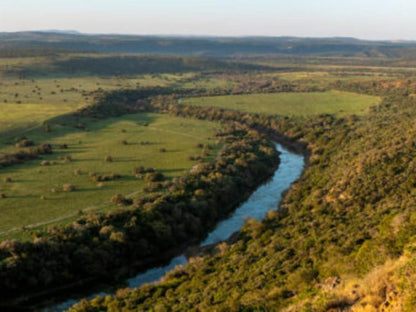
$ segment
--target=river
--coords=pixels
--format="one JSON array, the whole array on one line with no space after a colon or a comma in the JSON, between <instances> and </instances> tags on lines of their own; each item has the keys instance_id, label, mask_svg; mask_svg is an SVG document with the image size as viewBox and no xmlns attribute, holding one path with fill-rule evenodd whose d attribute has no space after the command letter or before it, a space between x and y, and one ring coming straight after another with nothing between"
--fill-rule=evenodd
<instances>
[{"instance_id":1,"label":"river","mask_svg":"<svg viewBox=\"0 0 416 312\"><path fill-rule=\"evenodd\" d=\"M269 210L277 209L283 194L290 186L295 181L300 177L304 167L304 156L295 154L283 148L280 144L276 144L277 150L281 153L280 158L280 165L270 180L260 186L245 202L238 207L230 217L218 223L215 229L209 233L206 239L199 246L204 246L214 244L227 239L235 232L241 229L246 219L253 218L260 221L264 218ZM185 255L181 255L172 259L168 265L149 269L126 281L128 287L135 288L147 283L154 283L158 281L168 272L178 265L186 264L187 262ZM40 310L46 312L60 312L66 310L74 304L81 300L74 298L47 308ZM101 292L90 296L86 299L91 299L98 296L108 295L107 293Z\"/></svg>"}]
</instances>

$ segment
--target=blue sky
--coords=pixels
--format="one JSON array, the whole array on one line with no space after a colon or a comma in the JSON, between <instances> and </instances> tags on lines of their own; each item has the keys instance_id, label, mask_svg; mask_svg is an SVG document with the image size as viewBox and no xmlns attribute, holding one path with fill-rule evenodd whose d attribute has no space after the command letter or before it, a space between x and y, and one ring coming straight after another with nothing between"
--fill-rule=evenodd
<instances>
[{"instance_id":1,"label":"blue sky","mask_svg":"<svg viewBox=\"0 0 416 312\"><path fill-rule=\"evenodd\" d=\"M90 33L162 34L205 35L242 36L246 35L327 37L336 36L346 36L369 39L416 39L416 19L414 15L416 11L416 1L404 0L389 1L385 0L253 0L213 0L209 1L171 0L135 0L71 0L0 0L0 31L11 31L53 29L67 29Z\"/></svg>"}]
</instances>

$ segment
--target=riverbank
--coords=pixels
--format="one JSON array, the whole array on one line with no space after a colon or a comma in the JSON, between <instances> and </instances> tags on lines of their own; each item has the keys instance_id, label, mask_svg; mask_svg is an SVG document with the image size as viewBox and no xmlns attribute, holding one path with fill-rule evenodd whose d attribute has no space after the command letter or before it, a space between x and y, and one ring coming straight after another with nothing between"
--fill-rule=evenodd
<instances>
[{"instance_id":1,"label":"riverbank","mask_svg":"<svg viewBox=\"0 0 416 312\"><path fill-rule=\"evenodd\" d=\"M304 157L291 153L280 146L277 147L280 153L281 164L271 179L263 184L255 191L250 196L245 202L241 205L226 219L218 223L216 227L198 247L192 247L188 248L185 254L174 258L167 266L152 269L128 280L129 287L138 287L146 283L152 282L156 282L172 269L178 264L185 264L184 259L196 256L201 256L207 253L214 252L218 243L225 241L230 244L238 238L238 230L244 225L246 218L254 218L259 221L267 215L268 211L277 209L279 203L285 190L300 176L303 170L304 161ZM64 309L49 309L48 312L62 311ZM60 307L65 309L70 307L70 305ZM95 298L91 296L89 299Z\"/></svg>"},{"instance_id":2,"label":"riverbank","mask_svg":"<svg viewBox=\"0 0 416 312\"><path fill-rule=\"evenodd\" d=\"M74 288L78 291L83 288L91 290L92 285L101 284L107 277L111 277L110 282L119 284L120 279L130 275L133 271L136 272L138 267L142 268L150 264L159 263L164 260L172 257L173 254L178 254L184 251L185 247L194 244L189 244L190 241L195 243L196 239L195 237L191 240L189 240L185 243L169 250L168 252L164 252L162 257L146 257L144 262L135 262L131 265L122 267L121 269L114 271L108 271L105 277L94 279L80 280L78 283L67 286L57 288L53 288L41 292L26 294L18 299L20 300L14 302L14 305L33 308L35 303L44 298L50 298L59 294L63 293L67 296L68 291ZM258 176L257 181L259 181L252 185L258 187L257 183L261 183L272 175L279 162L277 158L269 163L272 165L265 171L270 173L268 174L262 174ZM251 191L241 192L239 200L233 196L233 201L236 206L246 199L251 193ZM235 149L240 143L236 144L228 144L227 148ZM237 176L241 176L244 171L238 173ZM253 148L253 145L248 144L247 147ZM219 158L224 157L222 153ZM260 144L257 148L264 145ZM260 143L256 141L252 142ZM262 166L264 167L264 162Z\"/></svg>"}]
</instances>

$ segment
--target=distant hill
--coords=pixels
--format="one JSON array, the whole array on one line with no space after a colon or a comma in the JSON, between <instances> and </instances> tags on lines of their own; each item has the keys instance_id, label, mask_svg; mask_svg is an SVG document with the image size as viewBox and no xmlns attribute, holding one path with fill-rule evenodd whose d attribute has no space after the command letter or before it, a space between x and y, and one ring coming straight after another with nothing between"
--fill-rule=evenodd
<instances>
[{"instance_id":1,"label":"distant hill","mask_svg":"<svg viewBox=\"0 0 416 312\"><path fill-rule=\"evenodd\" d=\"M15 56L62 52L103 53L163 54L168 55L185 55L219 57L274 54L289 55L309 55L355 57L397 57L409 55L416 51L416 43L403 41L369 41L343 37L329 38L265 37L197 37L175 36L146 36L124 35L93 35L81 34L75 31L50 30L44 31L5 33L0 33L0 55L7 56Z\"/></svg>"},{"instance_id":2,"label":"distant hill","mask_svg":"<svg viewBox=\"0 0 416 312\"><path fill-rule=\"evenodd\" d=\"M39 32L47 33L64 34L80 35L82 34L78 31L74 30L60 30L53 29L49 30L40 30Z\"/></svg>"}]
</instances>

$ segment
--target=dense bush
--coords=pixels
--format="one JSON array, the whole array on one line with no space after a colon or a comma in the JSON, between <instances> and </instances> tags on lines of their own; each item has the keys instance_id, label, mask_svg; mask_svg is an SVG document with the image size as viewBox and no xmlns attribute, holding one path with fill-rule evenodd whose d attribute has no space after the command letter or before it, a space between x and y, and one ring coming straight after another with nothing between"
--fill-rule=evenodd
<instances>
[{"instance_id":1,"label":"dense bush","mask_svg":"<svg viewBox=\"0 0 416 312\"><path fill-rule=\"evenodd\" d=\"M71 225L55 227L43 233L38 233L34 242L20 242L16 241L4 242L0 247L0 289L2 296L20 296L26 292L53 287L86 278L94 278L111 277L117 269L139 261L144 265L171 249L202 238L215 224L219 219L230 212L249 195L251 191L272 174L278 164L278 155L271 142L257 132L236 124L229 129L217 134L218 138L227 142L213 163L198 163L188 174L169 183L169 192L152 195L142 200L135 200L133 205L127 209L111 211L105 214L91 213L79 219ZM163 174L148 169L136 168L136 172L147 172L146 177L150 182L163 180ZM117 195L112 198L112 202L117 205L127 205L132 203L121 195ZM70 190L69 187L64 186L64 190Z\"/></svg>"},{"instance_id":2,"label":"dense bush","mask_svg":"<svg viewBox=\"0 0 416 312\"><path fill-rule=\"evenodd\" d=\"M26 150L19 151L15 153L10 154L0 155L0 168L14 165L23 163L24 162L30 160L37 159L39 155L50 154L52 153L52 146L49 144L42 144L37 147L32 147Z\"/></svg>"},{"instance_id":3,"label":"dense bush","mask_svg":"<svg viewBox=\"0 0 416 312\"><path fill-rule=\"evenodd\" d=\"M310 152L309 163L302 177L287 193L279 211L271 211L263 222L249 221L243 229L238 240L232 244L220 246L217 254L191 260L190 265L175 270L161 283L121 292L113 298L100 298L79 304L75 311L91 311L112 309L125 311L146 310L156 307L173 311L196 310L242 311L263 310L278 310L288 307L287 311L324 311L354 308L375 311L390 306L410 311L414 309L415 254L416 232L415 194L416 178L415 166L416 152L415 134L416 102L400 88L371 89L371 84L364 83L363 88L368 88L366 92L383 92L389 96L367 116L338 118L326 115L305 119L259 116L236 112L228 112L211 108L179 107L167 98L153 100L156 108L171 114L216 120L238 120L254 128L270 131L274 130L294 139L307 143ZM373 269L389 259L398 259L378 269ZM194 194L201 192L197 188Z\"/></svg>"}]
</instances>

